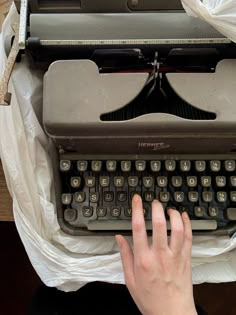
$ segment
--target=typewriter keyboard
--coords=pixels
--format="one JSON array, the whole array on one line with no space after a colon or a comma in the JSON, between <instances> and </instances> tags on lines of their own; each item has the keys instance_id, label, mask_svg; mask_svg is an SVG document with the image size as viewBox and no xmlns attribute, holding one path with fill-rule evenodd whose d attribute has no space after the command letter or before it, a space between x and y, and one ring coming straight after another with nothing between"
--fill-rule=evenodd
<instances>
[{"instance_id":1,"label":"typewriter keyboard","mask_svg":"<svg viewBox=\"0 0 236 315\"><path fill-rule=\"evenodd\" d=\"M236 161L231 159L225 160L216 159L208 160L199 159L195 160L186 159L146 160L111 159L107 160L97 159L90 160L80 159L75 160L61 159L59 163L59 170L62 187L60 195L61 211L59 215L67 232L74 234L79 233L83 235L83 231L99 232L104 231L113 235L116 231L131 231L131 218L132 214L131 201L134 194L142 195L144 212L147 230L152 230L151 217L151 204L154 199L160 200L166 212L167 208L174 208L181 212L186 211L190 217L193 230L202 231L225 230L236 223ZM168 215L166 214L169 229Z\"/></svg>"}]
</instances>

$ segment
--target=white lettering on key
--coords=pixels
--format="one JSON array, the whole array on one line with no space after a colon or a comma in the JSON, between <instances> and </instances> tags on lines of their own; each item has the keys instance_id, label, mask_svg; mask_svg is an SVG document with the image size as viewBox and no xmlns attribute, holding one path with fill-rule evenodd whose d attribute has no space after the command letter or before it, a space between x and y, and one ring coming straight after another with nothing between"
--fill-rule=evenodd
<instances>
[{"instance_id":1,"label":"white lettering on key","mask_svg":"<svg viewBox=\"0 0 236 315\"><path fill-rule=\"evenodd\" d=\"M164 185L163 186L165 185L165 180L164 179L160 179L159 181L160 185Z\"/></svg>"},{"instance_id":2,"label":"white lettering on key","mask_svg":"<svg viewBox=\"0 0 236 315\"><path fill-rule=\"evenodd\" d=\"M181 201L182 201L182 195L180 193L176 193L176 200Z\"/></svg>"},{"instance_id":3,"label":"white lettering on key","mask_svg":"<svg viewBox=\"0 0 236 315\"><path fill-rule=\"evenodd\" d=\"M189 181L190 185L194 185L195 184L195 180L192 178L190 178Z\"/></svg>"}]
</instances>

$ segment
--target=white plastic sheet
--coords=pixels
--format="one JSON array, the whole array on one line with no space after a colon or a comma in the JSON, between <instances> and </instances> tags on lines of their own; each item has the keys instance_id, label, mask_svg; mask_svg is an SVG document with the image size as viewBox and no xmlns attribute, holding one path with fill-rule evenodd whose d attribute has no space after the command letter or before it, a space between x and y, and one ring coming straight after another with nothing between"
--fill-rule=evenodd
<instances>
[{"instance_id":1,"label":"white plastic sheet","mask_svg":"<svg viewBox=\"0 0 236 315\"><path fill-rule=\"evenodd\" d=\"M200 18L204 20L210 24L220 32L227 37L236 43L236 0L182 0L182 3L188 15L193 16Z\"/></svg>"},{"instance_id":2,"label":"white plastic sheet","mask_svg":"<svg viewBox=\"0 0 236 315\"><path fill-rule=\"evenodd\" d=\"M22 58L21 63L16 64L10 84L12 95L11 107L0 107L0 152L9 190L13 199L13 208L16 225L20 236L33 266L44 283L49 286L53 286L65 291L72 291L78 289L85 284L92 281L104 281L116 283L124 283L123 271L117 246L114 237L73 237L65 234L61 231L57 222L54 204L53 180L51 169L51 162L48 155L48 150L50 143L40 124L42 97L42 81L43 75L40 71L31 69L26 59ZM193 283L210 282L224 282L236 280L236 238L221 237L217 238L211 236L207 237L195 237L193 247ZM0 73L2 73L6 59L3 44L4 37L10 32L11 26L17 15L13 6L3 27L0 39Z\"/></svg>"}]
</instances>

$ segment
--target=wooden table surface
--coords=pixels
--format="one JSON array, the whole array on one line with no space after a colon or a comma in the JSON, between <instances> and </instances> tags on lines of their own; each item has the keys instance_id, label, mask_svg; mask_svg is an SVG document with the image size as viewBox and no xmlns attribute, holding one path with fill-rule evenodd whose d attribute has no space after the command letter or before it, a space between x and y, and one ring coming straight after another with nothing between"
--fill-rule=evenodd
<instances>
[{"instance_id":1,"label":"wooden table surface","mask_svg":"<svg viewBox=\"0 0 236 315\"><path fill-rule=\"evenodd\" d=\"M0 221L13 221L12 204L12 200L9 193L7 189L6 183L3 171L1 161L0 163ZM1 31L1 26L4 19L9 9L12 2L12 0L0 0L0 29Z\"/></svg>"},{"instance_id":2,"label":"wooden table surface","mask_svg":"<svg viewBox=\"0 0 236 315\"><path fill-rule=\"evenodd\" d=\"M12 0L0 0L0 29L1 31L1 26L6 15L9 9L12 2Z\"/></svg>"},{"instance_id":3,"label":"wooden table surface","mask_svg":"<svg viewBox=\"0 0 236 315\"><path fill-rule=\"evenodd\" d=\"M13 221L12 206L12 200L9 193L7 189L6 183L3 171L1 161L0 163L0 221Z\"/></svg>"}]
</instances>

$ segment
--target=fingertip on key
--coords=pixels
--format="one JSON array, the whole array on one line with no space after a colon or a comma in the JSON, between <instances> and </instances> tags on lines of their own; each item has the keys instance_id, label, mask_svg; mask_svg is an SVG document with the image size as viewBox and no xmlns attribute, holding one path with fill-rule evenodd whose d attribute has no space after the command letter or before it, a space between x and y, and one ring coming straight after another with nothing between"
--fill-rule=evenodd
<instances>
[{"instance_id":1,"label":"fingertip on key","mask_svg":"<svg viewBox=\"0 0 236 315\"><path fill-rule=\"evenodd\" d=\"M136 193L133 197L133 200L131 201L135 202L135 203L140 201L141 197L137 194Z\"/></svg>"}]
</instances>

